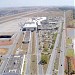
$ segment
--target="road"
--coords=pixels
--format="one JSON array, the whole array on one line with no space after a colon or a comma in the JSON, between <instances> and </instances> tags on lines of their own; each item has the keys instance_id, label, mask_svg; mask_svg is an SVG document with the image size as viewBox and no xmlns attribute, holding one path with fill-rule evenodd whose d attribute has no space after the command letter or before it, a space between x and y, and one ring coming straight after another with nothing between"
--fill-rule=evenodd
<instances>
[{"instance_id":1,"label":"road","mask_svg":"<svg viewBox=\"0 0 75 75\"><path fill-rule=\"evenodd\" d=\"M18 31L17 36L14 41L12 45L10 46L8 54L6 57L6 58L0 68L0 74L4 72L5 68L5 67L8 63L8 62L10 58L12 54L13 56L13 52L15 48L19 38L20 38L21 32L19 32Z\"/></svg>"},{"instance_id":2,"label":"road","mask_svg":"<svg viewBox=\"0 0 75 75\"><path fill-rule=\"evenodd\" d=\"M44 67L40 64L39 63L41 59L41 50L39 50L39 41L38 36L38 32L36 32L36 45L37 49L36 47L37 51L37 75L44 75L43 68Z\"/></svg>"},{"instance_id":3,"label":"road","mask_svg":"<svg viewBox=\"0 0 75 75\"><path fill-rule=\"evenodd\" d=\"M64 13L64 22L63 26L62 39L61 43L61 47L60 51L61 50L60 55L59 59L60 57L59 61L58 74L59 75L64 75L64 67L65 57L66 45L66 23L65 25L66 21L65 23L66 19L65 12Z\"/></svg>"},{"instance_id":4,"label":"road","mask_svg":"<svg viewBox=\"0 0 75 75\"><path fill-rule=\"evenodd\" d=\"M51 56L49 62L48 67L46 73L46 75L52 75L53 73L54 65L57 53L57 49L60 41L59 41L62 29L62 22L60 20L59 22L60 26L59 24L60 27L59 27L57 36L54 46Z\"/></svg>"}]
</instances>

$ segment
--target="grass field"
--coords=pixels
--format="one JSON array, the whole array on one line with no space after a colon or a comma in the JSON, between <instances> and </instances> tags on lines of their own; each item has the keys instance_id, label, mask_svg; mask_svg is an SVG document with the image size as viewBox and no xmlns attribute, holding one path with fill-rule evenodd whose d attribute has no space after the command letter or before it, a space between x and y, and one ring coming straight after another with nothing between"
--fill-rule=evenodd
<instances>
[{"instance_id":1,"label":"grass field","mask_svg":"<svg viewBox=\"0 0 75 75\"><path fill-rule=\"evenodd\" d=\"M66 41L67 45L72 44L72 39L71 38L67 38Z\"/></svg>"},{"instance_id":2,"label":"grass field","mask_svg":"<svg viewBox=\"0 0 75 75\"><path fill-rule=\"evenodd\" d=\"M71 57L75 56L74 55L74 50L72 49L68 49L66 53L66 56Z\"/></svg>"},{"instance_id":3,"label":"grass field","mask_svg":"<svg viewBox=\"0 0 75 75\"><path fill-rule=\"evenodd\" d=\"M69 27L75 27L75 20L74 19L70 21L69 22Z\"/></svg>"}]
</instances>

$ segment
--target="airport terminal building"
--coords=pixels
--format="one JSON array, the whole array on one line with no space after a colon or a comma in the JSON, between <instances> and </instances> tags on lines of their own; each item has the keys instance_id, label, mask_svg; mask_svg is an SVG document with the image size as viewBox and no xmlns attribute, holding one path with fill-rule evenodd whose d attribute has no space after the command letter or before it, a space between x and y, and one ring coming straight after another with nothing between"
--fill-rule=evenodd
<instances>
[{"instance_id":1,"label":"airport terminal building","mask_svg":"<svg viewBox=\"0 0 75 75\"><path fill-rule=\"evenodd\" d=\"M37 26L36 22L29 22L25 23L25 25L23 27L22 31L32 31L36 30L37 32Z\"/></svg>"}]
</instances>

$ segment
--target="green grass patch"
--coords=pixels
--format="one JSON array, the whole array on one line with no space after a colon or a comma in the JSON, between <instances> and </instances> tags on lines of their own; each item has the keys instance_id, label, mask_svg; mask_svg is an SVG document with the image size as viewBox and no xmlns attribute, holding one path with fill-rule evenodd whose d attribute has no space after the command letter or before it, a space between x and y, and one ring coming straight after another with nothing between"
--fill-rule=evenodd
<instances>
[{"instance_id":1,"label":"green grass patch","mask_svg":"<svg viewBox=\"0 0 75 75\"><path fill-rule=\"evenodd\" d=\"M47 52L48 50L48 48L44 48L44 52Z\"/></svg>"},{"instance_id":2,"label":"green grass patch","mask_svg":"<svg viewBox=\"0 0 75 75\"><path fill-rule=\"evenodd\" d=\"M52 44L50 49L53 49L54 48L54 44Z\"/></svg>"},{"instance_id":3,"label":"green grass patch","mask_svg":"<svg viewBox=\"0 0 75 75\"><path fill-rule=\"evenodd\" d=\"M53 33L53 38L55 42L57 35L57 34L56 32L54 35Z\"/></svg>"},{"instance_id":4,"label":"green grass patch","mask_svg":"<svg viewBox=\"0 0 75 75\"><path fill-rule=\"evenodd\" d=\"M42 65L47 64L48 60L48 55L45 54L41 54L41 63L44 64Z\"/></svg>"},{"instance_id":5,"label":"green grass patch","mask_svg":"<svg viewBox=\"0 0 75 75\"><path fill-rule=\"evenodd\" d=\"M66 41L67 45L72 44L72 39L71 38L67 38Z\"/></svg>"},{"instance_id":6,"label":"green grass patch","mask_svg":"<svg viewBox=\"0 0 75 75\"><path fill-rule=\"evenodd\" d=\"M74 50L72 49L68 49L66 53L66 56L71 57L75 56L74 55Z\"/></svg>"}]
</instances>

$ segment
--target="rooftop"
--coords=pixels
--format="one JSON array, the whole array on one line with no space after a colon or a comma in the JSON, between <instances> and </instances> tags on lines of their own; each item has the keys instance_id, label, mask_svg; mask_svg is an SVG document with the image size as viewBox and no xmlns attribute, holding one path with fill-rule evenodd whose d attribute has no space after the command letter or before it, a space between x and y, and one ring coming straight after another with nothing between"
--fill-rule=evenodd
<instances>
[{"instance_id":1,"label":"rooftop","mask_svg":"<svg viewBox=\"0 0 75 75\"><path fill-rule=\"evenodd\" d=\"M36 22L29 22L25 23L26 24L22 27L24 28L29 27L37 27Z\"/></svg>"}]
</instances>

